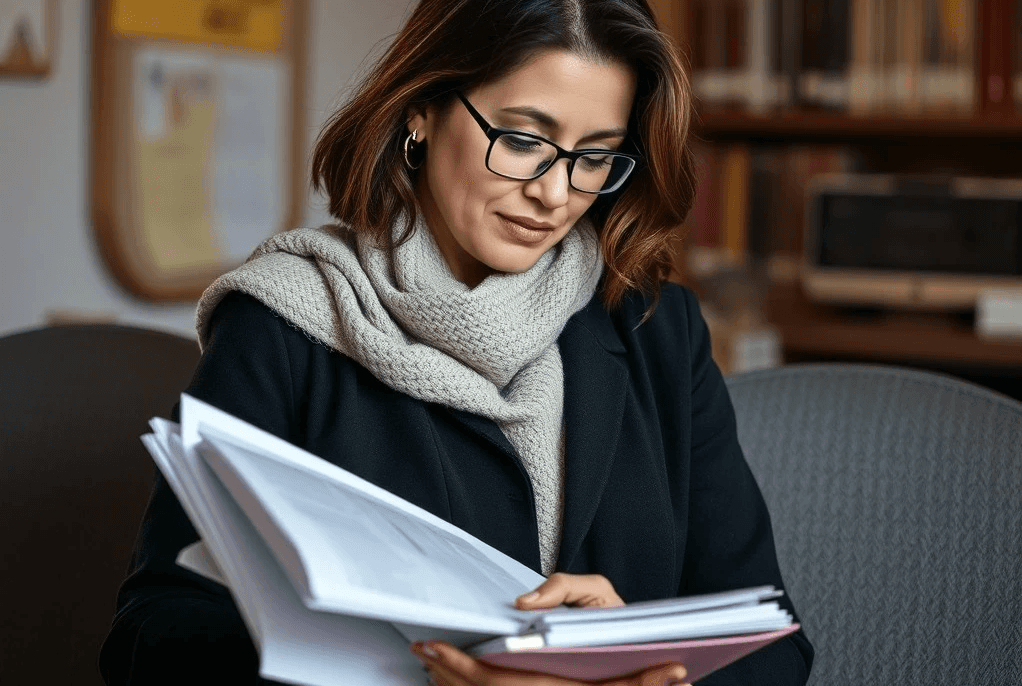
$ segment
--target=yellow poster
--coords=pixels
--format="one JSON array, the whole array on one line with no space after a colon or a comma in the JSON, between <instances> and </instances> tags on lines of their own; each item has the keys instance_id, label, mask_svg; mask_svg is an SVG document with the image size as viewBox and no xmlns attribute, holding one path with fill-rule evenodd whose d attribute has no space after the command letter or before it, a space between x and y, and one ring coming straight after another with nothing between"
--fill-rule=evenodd
<instances>
[{"instance_id":1,"label":"yellow poster","mask_svg":"<svg viewBox=\"0 0 1022 686\"><path fill-rule=\"evenodd\" d=\"M283 46L284 0L114 0L111 15L111 29L115 34L196 42L202 44L277 51Z\"/></svg>"},{"instance_id":2,"label":"yellow poster","mask_svg":"<svg viewBox=\"0 0 1022 686\"><path fill-rule=\"evenodd\" d=\"M188 270L222 263L223 255L213 230L212 205L212 179L214 140L217 117L213 69L200 59L178 59L152 52L142 54L137 67L137 86L143 93L138 105L136 149L136 188L143 236L148 252L156 268L162 271Z\"/></svg>"}]
</instances>

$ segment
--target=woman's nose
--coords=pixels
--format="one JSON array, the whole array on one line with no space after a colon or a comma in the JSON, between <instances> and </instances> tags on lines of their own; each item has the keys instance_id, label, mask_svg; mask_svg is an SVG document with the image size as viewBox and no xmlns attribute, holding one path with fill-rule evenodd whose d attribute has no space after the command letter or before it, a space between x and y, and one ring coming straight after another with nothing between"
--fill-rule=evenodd
<instances>
[{"instance_id":1,"label":"woman's nose","mask_svg":"<svg viewBox=\"0 0 1022 686\"><path fill-rule=\"evenodd\" d=\"M569 178L570 160L562 159L554 162L541 176L525 183L525 190L527 196L536 198L546 206L551 208L561 206L567 203L570 190Z\"/></svg>"}]
</instances>

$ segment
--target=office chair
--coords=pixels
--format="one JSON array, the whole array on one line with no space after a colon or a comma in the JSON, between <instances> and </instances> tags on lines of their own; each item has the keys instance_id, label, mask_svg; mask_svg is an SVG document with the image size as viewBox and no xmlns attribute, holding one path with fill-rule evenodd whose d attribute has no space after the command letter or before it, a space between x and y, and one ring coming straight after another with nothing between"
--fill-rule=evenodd
<instances>
[{"instance_id":1,"label":"office chair","mask_svg":"<svg viewBox=\"0 0 1022 686\"><path fill-rule=\"evenodd\" d=\"M0 338L0 510L2 517L0 545L0 684L102 684L97 665L99 648L112 620L117 589L124 576L153 479L153 462L139 440L151 416L168 417L180 392L185 389L200 355L195 341L165 333L116 325L73 325L32 330Z\"/></svg>"},{"instance_id":2,"label":"office chair","mask_svg":"<svg viewBox=\"0 0 1022 686\"><path fill-rule=\"evenodd\" d=\"M727 383L737 415L739 439L768 504L784 581L816 652L810 684L886 684L901 685L1022 684L1022 404L976 385L934 373L867 365L816 364L798 365L729 377Z\"/></svg>"}]
</instances>

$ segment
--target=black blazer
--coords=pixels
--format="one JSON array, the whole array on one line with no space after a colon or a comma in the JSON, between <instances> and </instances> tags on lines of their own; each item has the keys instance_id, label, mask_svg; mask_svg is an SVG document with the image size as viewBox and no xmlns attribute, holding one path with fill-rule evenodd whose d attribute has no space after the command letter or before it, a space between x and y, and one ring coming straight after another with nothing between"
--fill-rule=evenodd
<instances>
[{"instance_id":1,"label":"black blazer","mask_svg":"<svg viewBox=\"0 0 1022 686\"><path fill-rule=\"evenodd\" d=\"M558 570L605 575L626 602L770 584L782 587L767 509L738 444L733 409L720 372L711 359L709 335L692 292L667 284L653 317L639 325L648 301L629 295L619 309L609 313L596 298L569 320L559 340L565 380L565 509ZM225 296L212 318L211 337L187 392L312 452L442 517L539 572L538 535L530 482L514 449L493 421L397 393L352 360L313 341L251 297L236 293ZM207 675L212 682L256 683L257 656L227 590L175 565L176 553L198 537L163 478L157 478L128 576L119 593L114 623L101 653L101 668L108 684L194 683L197 675ZM803 684L807 680L813 650L801 631L716 672L700 684Z\"/></svg>"}]
</instances>

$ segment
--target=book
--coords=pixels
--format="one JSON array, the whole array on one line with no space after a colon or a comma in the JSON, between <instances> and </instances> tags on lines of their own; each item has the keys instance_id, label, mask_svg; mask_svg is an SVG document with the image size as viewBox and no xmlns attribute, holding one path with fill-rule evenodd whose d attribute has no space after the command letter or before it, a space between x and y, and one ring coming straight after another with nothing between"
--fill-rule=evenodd
<instances>
[{"instance_id":1,"label":"book","mask_svg":"<svg viewBox=\"0 0 1022 686\"><path fill-rule=\"evenodd\" d=\"M413 640L438 639L472 650L489 663L565 675L600 666L600 678L612 678L683 657L699 669L712 671L798 628L775 600L780 592L768 586L702 596L635 603L618 608L560 608L530 612L516 609L514 599L544 582L541 575L442 519L316 456L187 395L181 396L181 426L155 418L143 441L200 535L200 543L181 552L178 563L224 584L231 591L260 655L260 675L281 681L316 686L335 683L342 673L347 684L394 683L422 684L423 670L408 648ZM690 679L702 677L689 667Z\"/></svg>"}]
</instances>

